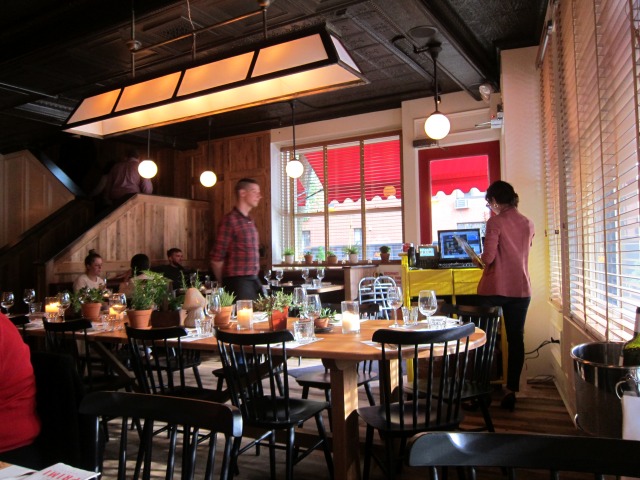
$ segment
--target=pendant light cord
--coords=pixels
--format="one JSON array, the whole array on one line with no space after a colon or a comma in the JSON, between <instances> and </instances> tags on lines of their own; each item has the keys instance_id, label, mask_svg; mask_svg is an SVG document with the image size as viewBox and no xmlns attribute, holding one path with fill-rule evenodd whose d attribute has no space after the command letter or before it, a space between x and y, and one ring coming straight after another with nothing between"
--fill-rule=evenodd
<instances>
[{"instance_id":1,"label":"pendant light cord","mask_svg":"<svg viewBox=\"0 0 640 480\"><path fill-rule=\"evenodd\" d=\"M293 145L293 160L296 160L296 133L295 112L295 100L291 100L292 119L292 123Z\"/></svg>"},{"instance_id":2,"label":"pendant light cord","mask_svg":"<svg viewBox=\"0 0 640 480\"><path fill-rule=\"evenodd\" d=\"M439 114L438 105L438 86L437 65L437 61L438 55L441 50L440 44L429 46L429 50L433 61L434 67L434 76L435 92L434 99L435 105L435 109Z\"/></svg>"}]
</instances>

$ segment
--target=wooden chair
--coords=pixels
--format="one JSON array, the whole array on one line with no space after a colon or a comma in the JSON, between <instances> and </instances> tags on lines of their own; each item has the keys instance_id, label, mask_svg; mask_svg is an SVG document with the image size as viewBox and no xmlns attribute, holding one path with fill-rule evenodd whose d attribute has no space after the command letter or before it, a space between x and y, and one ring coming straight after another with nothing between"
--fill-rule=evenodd
<instances>
[{"instance_id":1,"label":"wooden chair","mask_svg":"<svg viewBox=\"0 0 640 480\"><path fill-rule=\"evenodd\" d=\"M188 385L185 372L188 366L187 361L190 358L182 348L181 338L187 336L187 331L181 327L170 327L147 329L138 329L126 325L125 327L132 359L132 365L140 391L144 393L175 396L218 402L223 402L229 399L227 390L213 390L204 388L199 384L195 386Z\"/></svg>"},{"instance_id":2,"label":"wooden chair","mask_svg":"<svg viewBox=\"0 0 640 480\"><path fill-rule=\"evenodd\" d=\"M223 480L232 479L230 467L235 440L242 437L242 418L238 410L231 406L200 400L134 393L110 392L98 392L85 396L80 406L80 413L94 417L94 470L102 473L104 457L104 438L99 423L101 418L121 418L118 454L118 479L139 478L142 469L142 478L148 478L153 469L154 475L162 464L165 468L164 478L172 480L176 464L181 468L181 479L203 478L209 480L214 478L217 433L225 437L219 478ZM198 457L196 450L206 442L206 463L204 469L196 470ZM159 423L166 426L170 438L153 436ZM142 421L142 431L138 439L138 431L128 428L129 420ZM168 455L159 457L164 461L152 463L153 450L164 452L168 445ZM139 440L137 455L129 455L128 446ZM134 475L127 473L127 459L135 460ZM183 439L178 447L179 438Z\"/></svg>"},{"instance_id":3,"label":"wooden chair","mask_svg":"<svg viewBox=\"0 0 640 480\"><path fill-rule=\"evenodd\" d=\"M415 467L428 467L433 480L438 480L438 467L462 467L469 478L475 479L491 473L487 470L476 472L477 467L496 467L491 478L500 476L503 471L507 471L509 479L516 479L518 473L522 473L522 478L530 478L533 472L529 471L524 472L519 469L536 470L539 475L541 470L548 472L546 478L561 479L560 472L574 472L591 473L595 479L604 480L604 475L616 475L637 476L639 471L637 456L639 447L637 441L624 440L598 437L551 435L519 433L465 432L432 432L422 434L411 440L408 446L408 465ZM575 474L568 478L576 478Z\"/></svg>"},{"instance_id":4,"label":"wooden chair","mask_svg":"<svg viewBox=\"0 0 640 480\"><path fill-rule=\"evenodd\" d=\"M400 464L396 464L396 457L402 455L407 439L421 432L432 430L450 430L457 429L464 416L460 407L464 375L467 367L469 337L475 330L473 323L442 330L422 330L381 329L374 332L372 340L381 344L382 356L380 363L380 384L382 405L358 408L358 414L366 424L366 439L363 478L368 480L370 471L372 457L384 471L386 478L393 479ZM374 431L378 431L385 444L385 457L382 461L373 452ZM404 378L405 361L410 366L412 378L410 382ZM392 380L397 375L398 386L392 389ZM396 452L393 443L399 439L400 448ZM410 390L409 401L401 392ZM427 395L420 395L420 388L425 388ZM448 401L444 401L446 388ZM444 357L442 352L449 352Z\"/></svg>"},{"instance_id":5,"label":"wooden chair","mask_svg":"<svg viewBox=\"0 0 640 480\"><path fill-rule=\"evenodd\" d=\"M275 461L276 431L281 430L285 431L286 471L285 479L289 480L293 479L293 466L316 449L322 447L328 469L327 476L333 479L333 463L321 414L330 406L327 402L290 398L287 365L287 342L293 341L293 336L290 330L258 333L241 333L218 329L216 334L219 351L230 391L232 403L241 410L245 427L251 427L264 433L238 450L238 455L268 439L269 445L271 478L276 479ZM311 418L315 419L319 438L307 449L303 451L295 444L295 429Z\"/></svg>"},{"instance_id":6,"label":"wooden chair","mask_svg":"<svg viewBox=\"0 0 640 480\"><path fill-rule=\"evenodd\" d=\"M495 431L489 409L493 387L491 381L494 363L493 362L502 313L501 307L484 307L460 305L442 304L441 309L442 314L449 315L455 314L464 323L472 323L486 333L486 344L472 351L469 357L469 365L463 386L462 397L463 402L468 401L479 407L482 413L486 430L491 432Z\"/></svg>"},{"instance_id":7,"label":"wooden chair","mask_svg":"<svg viewBox=\"0 0 640 480\"><path fill-rule=\"evenodd\" d=\"M74 358L77 370L81 377L87 391L116 390L124 389L131 390L135 382L135 378L127 371L113 369L119 364L108 351L91 343L86 331L93 327L89 320L83 318L62 322L43 322L45 333L45 351L70 355Z\"/></svg>"}]
</instances>

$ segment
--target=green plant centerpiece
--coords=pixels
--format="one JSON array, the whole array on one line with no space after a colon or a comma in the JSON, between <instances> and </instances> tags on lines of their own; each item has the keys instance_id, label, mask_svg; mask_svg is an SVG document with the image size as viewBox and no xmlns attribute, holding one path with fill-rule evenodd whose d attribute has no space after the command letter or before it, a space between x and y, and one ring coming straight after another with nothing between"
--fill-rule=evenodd
<instances>
[{"instance_id":1,"label":"green plant centerpiece","mask_svg":"<svg viewBox=\"0 0 640 480\"><path fill-rule=\"evenodd\" d=\"M326 328L332 323L336 322L335 316L337 312L329 307L325 307L321 309L320 314L318 318L314 320L315 326L317 328Z\"/></svg>"},{"instance_id":2,"label":"green plant centerpiece","mask_svg":"<svg viewBox=\"0 0 640 480\"><path fill-rule=\"evenodd\" d=\"M214 322L215 326L227 326L230 322L233 307L236 297L233 292L228 292L223 288L219 288L216 292L220 299L220 311L215 315Z\"/></svg>"},{"instance_id":3,"label":"green plant centerpiece","mask_svg":"<svg viewBox=\"0 0 640 480\"><path fill-rule=\"evenodd\" d=\"M84 287L71 296L71 306L74 312L79 312L82 317L96 322L100 316L100 312L108 292L105 288L94 288Z\"/></svg>"},{"instance_id":4,"label":"green plant centerpiece","mask_svg":"<svg viewBox=\"0 0 640 480\"><path fill-rule=\"evenodd\" d=\"M133 285L133 290L128 303L129 307L127 314L130 325L136 328L146 328L150 325L151 313L154 309L160 308L167 303L170 295L168 287L169 280L165 278L162 274L148 270L144 270L141 277L135 277L132 279Z\"/></svg>"},{"instance_id":5,"label":"green plant centerpiece","mask_svg":"<svg viewBox=\"0 0 640 480\"><path fill-rule=\"evenodd\" d=\"M279 290L268 296L260 295L257 300L254 301L254 311L264 312L268 315L269 325L271 330L283 330L287 328L287 321L289 308L293 301L293 296L280 290Z\"/></svg>"}]
</instances>

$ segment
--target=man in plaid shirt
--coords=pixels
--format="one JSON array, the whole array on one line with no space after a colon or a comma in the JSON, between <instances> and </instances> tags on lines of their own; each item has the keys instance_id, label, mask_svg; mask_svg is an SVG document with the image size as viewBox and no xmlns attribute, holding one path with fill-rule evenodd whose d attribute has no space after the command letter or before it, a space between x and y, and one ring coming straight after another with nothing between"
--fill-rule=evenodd
<instances>
[{"instance_id":1,"label":"man in plaid shirt","mask_svg":"<svg viewBox=\"0 0 640 480\"><path fill-rule=\"evenodd\" d=\"M257 207L261 199L260 187L254 179L244 178L237 182L235 189L236 195L236 206L224 216L219 226L218 233L215 245L210 254L212 270L226 291L236 293L236 299L245 299L256 300L262 291L262 286L258 278L259 266L259 238L257 229L253 221L248 215L253 208Z\"/></svg>"}]
</instances>

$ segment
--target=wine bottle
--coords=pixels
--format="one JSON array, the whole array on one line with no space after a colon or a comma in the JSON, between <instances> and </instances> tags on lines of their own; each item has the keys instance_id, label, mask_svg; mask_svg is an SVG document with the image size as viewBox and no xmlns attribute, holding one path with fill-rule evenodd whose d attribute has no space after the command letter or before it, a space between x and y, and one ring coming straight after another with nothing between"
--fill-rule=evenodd
<instances>
[{"instance_id":1,"label":"wine bottle","mask_svg":"<svg viewBox=\"0 0 640 480\"><path fill-rule=\"evenodd\" d=\"M624 345L622 354L623 356L623 366L640 366L640 307L637 306L633 338Z\"/></svg>"}]
</instances>

